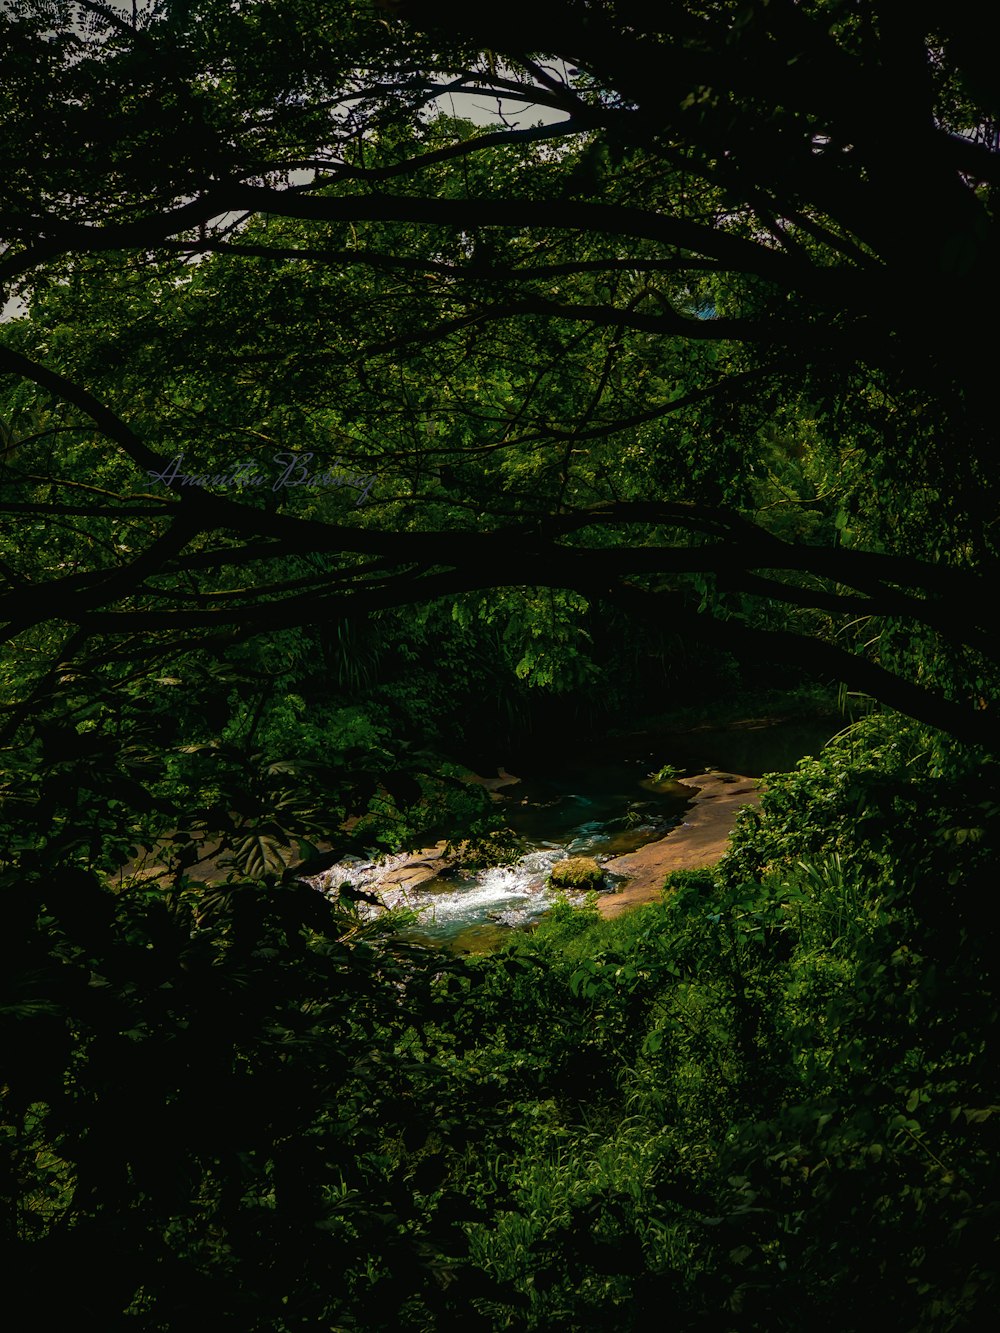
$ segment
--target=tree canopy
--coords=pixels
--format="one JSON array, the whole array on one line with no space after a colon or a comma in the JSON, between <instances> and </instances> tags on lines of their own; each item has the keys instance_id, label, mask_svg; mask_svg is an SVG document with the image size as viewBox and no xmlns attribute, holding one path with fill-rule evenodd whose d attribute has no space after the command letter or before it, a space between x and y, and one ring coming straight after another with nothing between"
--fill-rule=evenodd
<instances>
[{"instance_id":1,"label":"tree canopy","mask_svg":"<svg viewBox=\"0 0 1000 1333\"><path fill-rule=\"evenodd\" d=\"M87 1313L100 1329L336 1329L647 1328L669 1308L683 1329L835 1330L877 1322L932 1333L983 1327L996 1308L997 941L987 913L1000 839L995 411L990 320L999 288L997 20L977 5L805 0L670 0L655 10L604 0L481 8L408 0L0 0L0 890L4 963L0 1013L0 1239L15 1257L3 1306L56 1326ZM468 864L512 856L512 835L465 765L536 728L551 741L592 723L640 725L667 696L717 697L757 661L779 685L810 675L886 705L764 793L720 867L674 880L669 901L609 924L567 907L493 957L462 959L413 943L348 884L317 893L312 876L345 858L447 842Z\"/></svg>"},{"instance_id":2,"label":"tree canopy","mask_svg":"<svg viewBox=\"0 0 1000 1333\"><path fill-rule=\"evenodd\" d=\"M8 431L5 511L16 526L56 511L18 475L17 460L42 447L56 486L70 454L109 469L87 517L131 522L134 541L74 553L71 573L5 566L7 635L56 620L96 644L142 634L147 651L503 587L558 588L747 654L795 661L974 742L995 745L992 691L998 645L985 607L995 541L991 351L968 312L993 303L996 110L974 6L876 6L863 16L844 4L667 5L653 30L621 4L510 5L494 17L420 6L200 3L116 6L23 2L6 6L2 277L31 313L5 327L0 360L16 389ZM348 502L345 488L241 486L232 469L271 450L374 479L363 507ZM486 126L453 117L446 100L459 94L500 108ZM312 564L290 581L283 564L293 552ZM183 606L159 576L189 579Z\"/></svg>"}]
</instances>

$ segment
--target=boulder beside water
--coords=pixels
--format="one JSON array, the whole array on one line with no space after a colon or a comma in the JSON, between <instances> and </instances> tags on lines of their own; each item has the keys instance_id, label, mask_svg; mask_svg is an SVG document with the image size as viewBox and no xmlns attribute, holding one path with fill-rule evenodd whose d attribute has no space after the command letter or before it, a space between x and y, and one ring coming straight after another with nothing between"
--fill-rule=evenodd
<instances>
[{"instance_id":1,"label":"boulder beside water","mask_svg":"<svg viewBox=\"0 0 1000 1333\"><path fill-rule=\"evenodd\" d=\"M573 857L556 862L552 867L550 874L551 887L589 890L602 888L605 884L605 875L603 869L594 859L587 857Z\"/></svg>"}]
</instances>

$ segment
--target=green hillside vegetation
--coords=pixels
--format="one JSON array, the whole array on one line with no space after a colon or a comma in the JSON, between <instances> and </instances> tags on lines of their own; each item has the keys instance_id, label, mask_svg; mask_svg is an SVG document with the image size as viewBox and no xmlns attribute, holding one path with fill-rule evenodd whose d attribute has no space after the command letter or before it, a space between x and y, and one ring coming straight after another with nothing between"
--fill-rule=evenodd
<instances>
[{"instance_id":1,"label":"green hillside vegetation","mask_svg":"<svg viewBox=\"0 0 1000 1333\"><path fill-rule=\"evenodd\" d=\"M174 1328L196 1318L254 1329L492 1327L646 1328L668 1304L681 1328L795 1328L804 1307L818 1328L860 1327L869 1315L917 1329L972 1327L995 1298L996 1103L992 1056L996 939L968 903L995 865L999 792L935 775L921 735L873 720L770 786L760 812L746 815L719 870L676 875L663 901L608 922L568 905L499 954L465 959L413 947L307 891L107 892L67 877L30 934L35 985L6 1016L13 1033L11 1149L24 1294L61 1317L80 1301L111 1327ZM64 1276L58 1291L44 1284L54 1266Z\"/></svg>"},{"instance_id":2,"label":"green hillside vegetation","mask_svg":"<svg viewBox=\"0 0 1000 1333\"><path fill-rule=\"evenodd\" d=\"M998 945L991 907L1000 848L1000 647L993 609L999 549L994 348L977 317L1000 300L997 22L976 5L668 1L651 17L615 0L481 8L358 0L6 0L0 17L0 895L0 1220L10 1327L60 1328L84 1320L104 1333L646 1329L668 1324L687 1333L844 1333L870 1327L936 1333L992 1327L997 1306ZM653 736L660 779L678 776L663 724L720 724L834 701L843 729L794 772L770 775L717 867L672 877L660 901L610 920L563 900L537 928L469 957L416 941L407 911L378 914L350 884L319 894L311 878L340 862L444 845L461 869L509 864L520 852L499 801L469 775L523 755L563 757L631 734Z\"/></svg>"}]
</instances>

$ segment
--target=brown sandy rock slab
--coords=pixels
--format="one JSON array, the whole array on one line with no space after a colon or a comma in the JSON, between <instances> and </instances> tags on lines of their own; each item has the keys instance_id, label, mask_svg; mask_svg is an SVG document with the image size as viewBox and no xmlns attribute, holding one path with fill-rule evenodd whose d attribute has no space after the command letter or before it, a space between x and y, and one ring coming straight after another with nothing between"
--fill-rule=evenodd
<instances>
[{"instance_id":1,"label":"brown sandy rock slab","mask_svg":"<svg viewBox=\"0 0 1000 1333\"><path fill-rule=\"evenodd\" d=\"M760 798L755 779L727 773L709 773L681 780L683 785L695 788L697 793L683 823L661 839L605 862L604 868L613 874L628 876L628 882L617 892L597 901L601 917L610 918L639 905L660 900L665 877L674 871L698 869L717 864L726 850L739 810L747 805L756 804Z\"/></svg>"}]
</instances>

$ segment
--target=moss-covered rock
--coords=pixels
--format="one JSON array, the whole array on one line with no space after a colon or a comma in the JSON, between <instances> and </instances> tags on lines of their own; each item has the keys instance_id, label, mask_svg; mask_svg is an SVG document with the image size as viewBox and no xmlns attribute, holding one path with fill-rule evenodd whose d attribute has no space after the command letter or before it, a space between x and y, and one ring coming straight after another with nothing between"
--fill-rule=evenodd
<instances>
[{"instance_id":1,"label":"moss-covered rock","mask_svg":"<svg viewBox=\"0 0 1000 1333\"><path fill-rule=\"evenodd\" d=\"M550 882L553 887L590 890L603 888L605 879L604 870L590 857L574 857L554 863L550 875Z\"/></svg>"}]
</instances>

